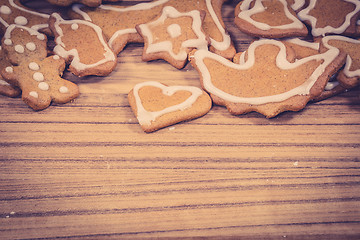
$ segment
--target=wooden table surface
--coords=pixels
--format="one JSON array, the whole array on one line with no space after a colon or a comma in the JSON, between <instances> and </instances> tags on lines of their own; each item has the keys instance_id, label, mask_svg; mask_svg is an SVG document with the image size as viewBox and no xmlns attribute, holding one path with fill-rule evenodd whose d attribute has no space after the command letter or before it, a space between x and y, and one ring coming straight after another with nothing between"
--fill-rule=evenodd
<instances>
[{"instance_id":1,"label":"wooden table surface","mask_svg":"<svg viewBox=\"0 0 360 240\"><path fill-rule=\"evenodd\" d=\"M160 237L210 237L214 239L235 237L273 239L356 239L360 238L360 88L323 101L309 104L302 112L286 112L273 119L267 119L256 112L240 116L232 116L222 107L216 106L204 117L147 134L140 129L127 101L127 94L136 83L154 79L169 85L188 85L199 86L199 76L190 64L180 71L162 61L141 62L142 44L130 44L119 55L119 63L115 71L106 77L86 77L79 79L66 72L65 77L79 84L81 94L74 102L63 105L53 105L43 111L35 112L26 106L19 98L13 99L0 96L0 239L68 238L85 239L110 239ZM237 1L224 4L223 15L238 51L244 51L252 39L238 31L232 22L234 7Z\"/></svg>"}]
</instances>

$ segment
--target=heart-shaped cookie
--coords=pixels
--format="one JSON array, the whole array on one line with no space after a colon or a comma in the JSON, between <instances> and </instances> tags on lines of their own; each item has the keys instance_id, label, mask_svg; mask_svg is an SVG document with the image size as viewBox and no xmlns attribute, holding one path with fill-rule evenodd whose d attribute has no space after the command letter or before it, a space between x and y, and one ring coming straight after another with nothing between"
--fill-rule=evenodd
<instances>
[{"instance_id":1,"label":"heart-shaped cookie","mask_svg":"<svg viewBox=\"0 0 360 240\"><path fill-rule=\"evenodd\" d=\"M212 102L208 94L199 88L191 86L167 86L155 81L149 81L147 82L139 83L132 89L128 95L128 99L131 107L137 118L142 128L145 132L152 132L165 127L187 120L189 120L203 116L212 108Z\"/></svg>"}]
</instances>

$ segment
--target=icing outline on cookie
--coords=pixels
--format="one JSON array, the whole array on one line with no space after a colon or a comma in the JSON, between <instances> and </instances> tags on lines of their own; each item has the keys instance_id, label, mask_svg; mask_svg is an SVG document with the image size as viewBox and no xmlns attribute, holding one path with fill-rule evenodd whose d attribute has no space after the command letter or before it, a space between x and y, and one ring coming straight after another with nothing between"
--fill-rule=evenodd
<instances>
[{"instance_id":1,"label":"icing outline on cookie","mask_svg":"<svg viewBox=\"0 0 360 240\"><path fill-rule=\"evenodd\" d=\"M355 10L347 14L342 25L336 28L328 25L323 28L316 28L317 18L314 17L310 15L308 15L310 11L314 8L317 2L317 0L310 0L310 2L308 6L297 14L299 18L303 21L309 20L311 26L312 26L311 32L313 36L325 36L326 33L333 33L340 34L344 32L350 25L350 21L353 16L360 10L360 1L358 0L342 0L347 2L352 3L355 5Z\"/></svg>"},{"instance_id":2,"label":"icing outline on cookie","mask_svg":"<svg viewBox=\"0 0 360 240\"><path fill-rule=\"evenodd\" d=\"M227 49L231 46L231 38L226 32L224 28L221 24L213 8L210 0L205 0L206 5L212 19L222 36L223 41L217 41L210 37L210 41L212 46L219 51L223 51ZM118 12L122 12L142 10L147 10L167 3L171 0L157 0L152 2L140 3L129 7L121 8L116 7L109 5L100 5L99 8L105 10ZM120 36L126 34L133 33L137 33L136 28L129 28L127 29L122 29L115 32L110 38L108 42L111 48L113 46L113 42ZM90 16L79 8L83 5L78 4L74 4L72 8L74 12L78 14L88 21L92 21Z\"/></svg>"},{"instance_id":3,"label":"icing outline on cookie","mask_svg":"<svg viewBox=\"0 0 360 240\"><path fill-rule=\"evenodd\" d=\"M90 22L83 20L65 20L57 13L53 13L52 15L56 20L54 24L56 31L59 35L55 40L56 44L57 44L54 48L54 52L58 55L66 59L70 54L73 58L71 64L74 68L80 71L98 66L109 61L116 61L116 56L107 44L104 39L102 33L102 29L96 25ZM64 36L63 32L60 26L61 24L65 24L69 25L76 24L80 25L81 24L86 25L92 28L96 33L98 37L100 42L103 46L105 51L104 54L104 58L95 63L89 64L85 64L81 62L77 49L73 48L74 49L67 50L65 45L62 41L62 37Z\"/></svg>"},{"instance_id":4,"label":"icing outline on cookie","mask_svg":"<svg viewBox=\"0 0 360 240\"><path fill-rule=\"evenodd\" d=\"M333 48L324 53L300 59L292 63L287 61L286 56L287 54L285 45L280 41L268 39L264 39L253 42L247 50L248 54L248 60L242 64L236 64L220 56L204 50L197 50L192 57L195 58L196 64L201 74L202 74L203 86L206 91L219 97L227 101L235 103L244 103L258 105L274 102L280 102L297 95L309 95L310 90L317 80L318 77L323 73L325 69L336 57L341 52L337 49ZM246 70L252 67L255 62L255 48L264 44L272 44L279 47L280 50L276 58L276 63L279 68L284 69L290 69L295 68L306 62L313 60L323 60L324 62L318 67L315 70L309 78L309 79L299 86L283 93L269 96L259 97L240 97L229 94L214 86L211 79L210 73L204 62L204 58L209 58L219 62L225 66L228 67L239 70Z\"/></svg>"},{"instance_id":5,"label":"icing outline on cookie","mask_svg":"<svg viewBox=\"0 0 360 240\"><path fill-rule=\"evenodd\" d=\"M358 44L360 44L360 40L358 40L350 38L343 36L337 36L333 35L335 36L327 36L321 39L325 47L329 49L332 48L336 48L336 47L329 44L329 41L334 40L343 41ZM352 71L350 69L353 60L352 59L350 55L351 54L347 54L346 62L344 67L343 71L346 76L351 78L354 77L360 77L360 69L359 69Z\"/></svg>"},{"instance_id":6,"label":"icing outline on cookie","mask_svg":"<svg viewBox=\"0 0 360 240\"><path fill-rule=\"evenodd\" d=\"M148 38L148 46L146 50L147 54L164 51L168 52L174 59L179 60L186 60L188 53L183 49L190 48L207 49L208 43L205 34L202 32L201 27L202 23L199 11L195 10L185 13L180 13L174 8L170 6L163 7L162 15L155 21L144 24L140 24L139 27L141 30L142 34ZM169 18L173 18L186 17L192 17L192 29L195 34L198 38L196 39L189 39L182 42L180 50L177 55L173 50L173 45L171 40L154 43L153 35L150 28L158 26L164 24L165 20ZM181 32L177 32L177 30L181 31L181 27L178 25L169 25L177 28L175 29L170 29L170 35L181 35Z\"/></svg>"},{"instance_id":7,"label":"icing outline on cookie","mask_svg":"<svg viewBox=\"0 0 360 240\"><path fill-rule=\"evenodd\" d=\"M194 102L204 93L200 88L191 86L166 86L158 82L154 81L148 81L146 82L140 83L135 86L133 90L134 95L137 109L137 117L139 124L144 125L150 125L152 121L155 121L159 117L165 114L172 112L178 111L178 110L182 111L186 109L191 107ZM139 90L143 87L147 86L151 86L156 87L162 89L162 93L168 96L172 96L175 92L180 91L189 91L192 95L183 102L182 103L165 108L163 110L152 112L146 110L142 104L141 99L139 95Z\"/></svg>"},{"instance_id":8,"label":"icing outline on cookie","mask_svg":"<svg viewBox=\"0 0 360 240\"><path fill-rule=\"evenodd\" d=\"M260 13L265 11L267 9L263 6L262 1L264 0L255 0L255 4L251 9L250 5L254 0L244 0L240 6L240 11L237 17L246 21L250 23L259 29L263 30L278 29L289 29L293 28L298 29L302 29L303 27L303 23L295 16L290 13L288 7L287 9L288 4L287 4L286 0L277 0L282 4L283 4L284 9L283 9L285 14L288 19L292 20L292 23L276 26L271 26L265 23L259 22L256 21L251 18L252 15Z\"/></svg>"}]
</instances>

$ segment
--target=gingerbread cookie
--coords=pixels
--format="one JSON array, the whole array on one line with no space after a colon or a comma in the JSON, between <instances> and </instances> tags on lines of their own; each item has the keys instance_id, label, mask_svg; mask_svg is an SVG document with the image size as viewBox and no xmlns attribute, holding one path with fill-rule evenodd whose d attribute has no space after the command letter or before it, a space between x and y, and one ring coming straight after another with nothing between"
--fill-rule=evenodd
<instances>
[{"instance_id":1,"label":"gingerbread cookie","mask_svg":"<svg viewBox=\"0 0 360 240\"><path fill-rule=\"evenodd\" d=\"M77 85L61 78L65 67L65 61L57 55L47 57L47 39L45 35L40 33L33 29L24 26L14 25L9 25L2 41L2 46L13 66L6 67L1 73L5 80L14 86L18 86L22 91L22 98L25 103L35 110L41 110L49 106L52 101L56 103L65 103L71 101L79 95L79 91Z\"/></svg>"},{"instance_id":2,"label":"gingerbread cookie","mask_svg":"<svg viewBox=\"0 0 360 240\"><path fill-rule=\"evenodd\" d=\"M95 9L88 8L77 4L73 5L72 11L68 14L74 18L81 18L90 21L99 26L103 29L105 35L109 40L109 44L117 54L130 42L143 42L142 38L136 31L135 26L149 22L161 15L162 9L166 6L172 6L180 12L189 12L193 10L206 11L203 27L205 32L210 38L210 50L227 58L232 58L235 53L235 49L229 35L226 31L221 16L221 9L222 5L225 0L184 0L180 1L176 0L156 0L152 2L140 3L132 6L106 5L101 5Z\"/></svg>"},{"instance_id":3,"label":"gingerbread cookie","mask_svg":"<svg viewBox=\"0 0 360 240\"><path fill-rule=\"evenodd\" d=\"M202 29L202 22L205 16L205 12L200 12L196 10L186 13L181 13L171 6L163 7L162 15L158 18L148 23L139 25L136 26L137 31L144 39L145 44L142 57L143 61L149 61L159 59L164 59L176 68L180 69L184 67L187 61L188 53L195 48L200 49L207 49L208 47L209 41Z\"/></svg>"},{"instance_id":4,"label":"gingerbread cookie","mask_svg":"<svg viewBox=\"0 0 360 240\"><path fill-rule=\"evenodd\" d=\"M48 23L49 15L47 14L37 12L30 9L26 7L21 4L20 0L0 0L0 33L4 33L7 27L12 24L16 24L32 28L32 29L40 31L50 35L51 33L48 27Z\"/></svg>"},{"instance_id":5,"label":"gingerbread cookie","mask_svg":"<svg viewBox=\"0 0 360 240\"><path fill-rule=\"evenodd\" d=\"M347 54L347 58L346 63L343 69L339 73L337 77L338 80L342 86L349 89L359 85L360 81L360 40L355 39L343 36L334 35L332 36L327 36L322 38L321 45L321 50L324 51L331 48L337 48L341 51Z\"/></svg>"},{"instance_id":6,"label":"gingerbread cookie","mask_svg":"<svg viewBox=\"0 0 360 240\"><path fill-rule=\"evenodd\" d=\"M152 132L157 130L180 122L189 120L203 116L210 111L212 104L210 97L204 91L199 88L190 86L167 86L158 82L150 81L138 84L132 89L128 95L128 99L131 107L137 118L142 129L146 132Z\"/></svg>"},{"instance_id":7,"label":"gingerbread cookie","mask_svg":"<svg viewBox=\"0 0 360 240\"><path fill-rule=\"evenodd\" d=\"M302 40L298 38L293 38L295 39L290 39L286 40L285 44L289 46L295 51L296 57L296 59L300 59L311 56L319 54L321 51L320 43L318 42L310 42ZM338 72L335 73L335 74L331 76L325 87L323 91L320 95L311 100L315 102L320 101L331 97L346 91L348 89L347 88L341 85L337 79ZM324 52L329 49L325 49L321 52Z\"/></svg>"},{"instance_id":8,"label":"gingerbread cookie","mask_svg":"<svg viewBox=\"0 0 360 240\"><path fill-rule=\"evenodd\" d=\"M304 0L286 0L289 6L296 12L297 12L303 9L306 5L306 1Z\"/></svg>"},{"instance_id":9,"label":"gingerbread cookie","mask_svg":"<svg viewBox=\"0 0 360 240\"><path fill-rule=\"evenodd\" d=\"M360 11L360 0L310 0L309 5L304 9L298 13L298 17L303 21L308 24L311 28L311 33L314 37L323 36L330 34L341 34L348 35L352 36L357 34L356 23L359 17Z\"/></svg>"},{"instance_id":10,"label":"gingerbread cookie","mask_svg":"<svg viewBox=\"0 0 360 240\"><path fill-rule=\"evenodd\" d=\"M298 19L295 12L288 4L286 0L244 0L237 5L235 9L235 17L234 21L238 28L243 32L256 37L274 38L278 38L300 36L306 36L308 33L306 26Z\"/></svg>"},{"instance_id":11,"label":"gingerbread cookie","mask_svg":"<svg viewBox=\"0 0 360 240\"><path fill-rule=\"evenodd\" d=\"M340 53L338 49L331 49L324 53L311 56L296 60L296 54L291 48L287 48L283 42L275 40L264 39L255 41L251 44L246 52L245 61L241 64L237 64L227 60L217 55L204 50L197 50L190 57L191 63L200 74L201 83L204 89L209 92L215 104L226 106L230 113L237 115L253 111L259 112L269 118L275 116L284 111L298 111L304 108L308 101L321 94L331 75L332 75L341 67L345 60L345 55Z\"/></svg>"},{"instance_id":12,"label":"gingerbread cookie","mask_svg":"<svg viewBox=\"0 0 360 240\"><path fill-rule=\"evenodd\" d=\"M0 94L6 96L10 97L14 97L19 96L21 92L20 89L11 85L7 82L0 76ZM0 71L8 67L11 67L12 65L9 61L1 46L0 47Z\"/></svg>"},{"instance_id":13,"label":"gingerbread cookie","mask_svg":"<svg viewBox=\"0 0 360 240\"><path fill-rule=\"evenodd\" d=\"M69 64L69 70L75 75L80 77L90 75L106 76L114 70L117 64L117 57L116 55L109 46L103 35L101 28L90 22L83 20L64 20L58 13L53 13L50 18L49 22L51 30L54 33L56 46L55 46L53 51L58 55L64 58Z\"/></svg>"}]
</instances>

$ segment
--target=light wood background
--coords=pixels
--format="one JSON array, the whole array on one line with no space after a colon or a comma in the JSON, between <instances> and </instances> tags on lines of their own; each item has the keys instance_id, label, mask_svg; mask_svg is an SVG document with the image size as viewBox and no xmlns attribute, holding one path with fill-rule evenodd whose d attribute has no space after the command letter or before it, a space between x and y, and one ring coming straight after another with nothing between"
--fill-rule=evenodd
<instances>
[{"instance_id":1,"label":"light wood background","mask_svg":"<svg viewBox=\"0 0 360 240\"><path fill-rule=\"evenodd\" d=\"M149 134L142 132L127 102L127 93L136 83L148 80L155 80L170 85L199 85L199 75L189 64L183 70L177 70L163 61L141 62L142 44L130 44L119 56L119 63L115 71L108 77L87 77L79 79L66 72L65 77L79 83L81 94L74 102L63 105L53 105L43 111L35 112L26 106L19 98L13 99L0 96L0 239L68 238L73 239L106 239L176 237L236 238L289 239L358 239L360 235L360 94L359 88L318 103L311 103L301 112L285 112L272 120L255 113L232 117L223 107L215 106L206 116ZM224 4L223 16L239 51L245 50L251 38L238 31L232 22L234 7L238 0Z\"/></svg>"}]
</instances>

